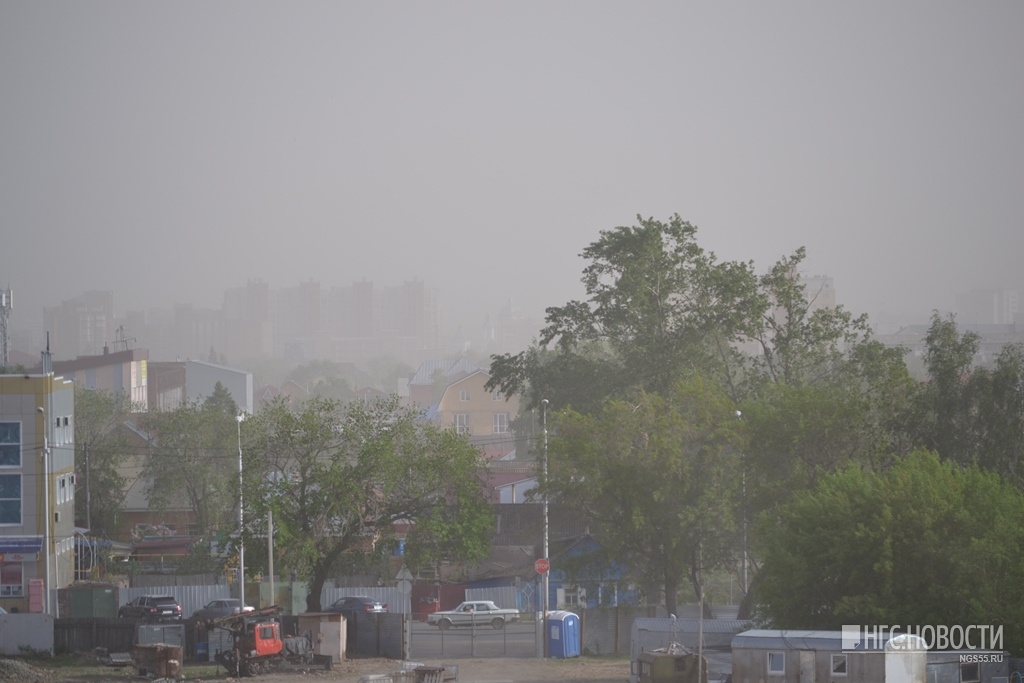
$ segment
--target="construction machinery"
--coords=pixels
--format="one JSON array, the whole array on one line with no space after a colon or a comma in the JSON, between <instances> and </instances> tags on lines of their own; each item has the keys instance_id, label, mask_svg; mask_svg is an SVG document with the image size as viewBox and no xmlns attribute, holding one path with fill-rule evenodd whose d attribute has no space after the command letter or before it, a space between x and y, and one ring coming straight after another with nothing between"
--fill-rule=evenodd
<instances>
[{"instance_id":1,"label":"construction machinery","mask_svg":"<svg viewBox=\"0 0 1024 683\"><path fill-rule=\"evenodd\" d=\"M232 635L232 647L215 655L215 660L236 677L251 676L283 670L330 670L332 666L331 657L314 654L311 639L305 635L284 636L280 616L282 608L275 606L262 609L203 620L199 623L207 632L217 628L229 631Z\"/></svg>"}]
</instances>

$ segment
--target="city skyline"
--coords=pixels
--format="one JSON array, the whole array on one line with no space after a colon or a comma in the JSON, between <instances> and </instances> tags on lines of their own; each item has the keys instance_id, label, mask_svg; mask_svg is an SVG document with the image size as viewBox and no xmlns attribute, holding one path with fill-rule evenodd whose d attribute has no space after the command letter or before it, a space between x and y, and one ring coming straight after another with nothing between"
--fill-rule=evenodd
<instances>
[{"instance_id":1,"label":"city skyline","mask_svg":"<svg viewBox=\"0 0 1024 683\"><path fill-rule=\"evenodd\" d=\"M1024 4L860 3L856 5L568 2L556 4L447 2L426 6L299 2L150 3L98 0L77 4L12 2L0 5L0 221L4 242L0 282L15 291L12 326L86 290L114 291L119 311L169 308L180 302L217 309L225 290L256 279L283 287L313 279L332 287L365 280L392 286L414 277L437 289L448 320L469 330L511 300L530 318L582 296L580 253L604 231L677 214L698 227L698 243L723 261L752 261L759 273L802 246L808 249L803 274L833 277L839 304L879 326L927 321L932 310L953 311L958 292L1024 288L1024 126L1024 90L1019 88Z\"/></svg>"}]
</instances>

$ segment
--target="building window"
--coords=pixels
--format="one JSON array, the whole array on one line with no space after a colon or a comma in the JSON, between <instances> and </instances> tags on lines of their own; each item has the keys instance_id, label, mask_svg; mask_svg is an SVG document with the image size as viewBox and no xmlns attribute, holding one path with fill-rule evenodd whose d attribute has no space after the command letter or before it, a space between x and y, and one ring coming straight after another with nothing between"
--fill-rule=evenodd
<instances>
[{"instance_id":1,"label":"building window","mask_svg":"<svg viewBox=\"0 0 1024 683\"><path fill-rule=\"evenodd\" d=\"M500 401L504 398L501 391L497 390L496 390L492 392L492 400L496 401Z\"/></svg>"},{"instance_id":2,"label":"building window","mask_svg":"<svg viewBox=\"0 0 1024 683\"><path fill-rule=\"evenodd\" d=\"M977 663L962 663L960 666L960 679L961 683L978 683L980 680L980 665Z\"/></svg>"},{"instance_id":3,"label":"building window","mask_svg":"<svg viewBox=\"0 0 1024 683\"><path fill-rule=\"evenodd\" d=\"M460 401L470 401L470 391L467 389L461 389L460 392Z\"/></svg>"},{"instance_id":4,"label":"building window","mask_svg":"<svg viewBox=\"0 0 1024 683\"><path fill-rule=\"evenodd\" d=\"M847 655L843 654L832 654L830 662L832 676L843 677L848 674L847 664L848 666Z\"/></svg>"},{"instance_id":5,"label":"building window","mask_svg":"<svg viewBox=\"0 0 1024 683\"><path fill-rule=\"evenodd\" d=\"M770 675L785 675L785 652L767 652L767 673Z\"/></svg>"},{"instance_id":6,"label":"building window","mask_svg":"<svg viewBox=\"0 0 1024 683\"><path fill-rule=\"evenodd\" d=\"M509 413L494 413L493 429L493 433L498 434L508 433L509 429Z\"/></svg>"},{"instance_id":7,"label":"building window","mask_svg":"<svg viewBox=\"0 0 1024 683\"><path fill-rule=\"evenodd\" d=\"M0 422L0 467L21 467L21 443L20 430L21 426L19 422Z\"/></svg>"},{"instance_id":8,"label":"building window","mask_svg":"<svg viewBox=\"0 0 1024 683\"><path fill-rule=\"evenodd\" d=\"M21 597L24 595L23 590L23 571L21 562L13 563L0 563L0 597Z\"/></svg>"},{"instance_id":9,"label":"building window","mask_svg":"<svg viewBox=\"0 0 1024 683\"><path fill-rule=\"evenodd\" d=\"M468 414L454 414L454 424L457 434L468 434L469 430L468 423Z\"/></svg>"},{"instance_id":10,"label":"building window","mask_svg":"<svg viewBox=\"0 0 1024 683\"><path fill-rule=\"evenodd\" d=\"M21 475L12 474L10 475L0 475L0 525L22 525L22 486Z\"/></svg>"}]
</instances>

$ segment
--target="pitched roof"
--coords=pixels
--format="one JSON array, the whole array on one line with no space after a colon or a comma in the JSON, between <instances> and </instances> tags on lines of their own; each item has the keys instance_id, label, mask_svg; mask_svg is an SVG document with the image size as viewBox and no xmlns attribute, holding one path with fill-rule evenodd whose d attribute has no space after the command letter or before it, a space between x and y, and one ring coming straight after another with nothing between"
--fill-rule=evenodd
<instances>
[{"instance_id":1,"label":"pitched roof","mask_svg":"<svg viewBox=\"0 0 1024 683\"><path fill-rule=\"evenodd\" d=\"M465 356L456 360L445 359L424 360L410 379L409 385L429 385L433 384L435 374L440 371L443 376L453 380L480 370L482 370Z\"/></svg>"}]
</instances>

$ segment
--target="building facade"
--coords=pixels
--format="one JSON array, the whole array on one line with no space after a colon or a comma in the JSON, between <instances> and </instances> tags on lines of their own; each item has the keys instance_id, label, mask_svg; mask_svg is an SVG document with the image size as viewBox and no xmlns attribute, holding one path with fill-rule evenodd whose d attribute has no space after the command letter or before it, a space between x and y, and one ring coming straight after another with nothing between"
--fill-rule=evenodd
<instances>
[{"instance_id":1,"label":"building facade","mask_svg":"<svg viewBox=\"0 0 1024 683\"><path fill-rule=\"evenodd\" d=\"M0 605L11 612L45 612L58 617L56 591L73 581L74 533L75 448L74 441L74 384L50 373L33 375L0 375Z\"/></svg>"}]
</instances>

